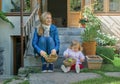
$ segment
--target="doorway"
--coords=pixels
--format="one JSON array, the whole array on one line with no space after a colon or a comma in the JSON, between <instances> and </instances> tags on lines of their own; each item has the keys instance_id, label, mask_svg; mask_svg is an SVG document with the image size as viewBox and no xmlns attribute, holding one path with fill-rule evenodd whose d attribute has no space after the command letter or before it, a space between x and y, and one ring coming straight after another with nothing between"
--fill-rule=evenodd
<instances>
[{"instance_id":1,"label":"doorway","mask_svg":"<svg viewBox=\"0 0 120 84\"><path fill-rule=\"evenodd\" d=\"M21 37L19 36L13 36L13 74L16 75L18 74L18 70L21 66L21 61L22 63L21 58ZM24 47L24 49L25 49L25 48Z\"/></svg>"},{"instance_id":2,"label":"doorway","mask_svg":"<svg viewBox=\"0 0 120 84\"><path fill-rule=\"evenodd\" d=\"M50 13L51 12L53 18L53 22L56 26L61 27L67 27L67 0L47 0L47 9Z\"/></svg>"}]
</instances>

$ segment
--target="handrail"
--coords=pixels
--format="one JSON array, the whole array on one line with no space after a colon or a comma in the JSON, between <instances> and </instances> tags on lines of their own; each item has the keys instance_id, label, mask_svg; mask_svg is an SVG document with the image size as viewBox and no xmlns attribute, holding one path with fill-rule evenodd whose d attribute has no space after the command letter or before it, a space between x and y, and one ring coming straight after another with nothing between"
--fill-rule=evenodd
<instances>
[{"instance_id":1,"label":"handrail","mask_svg":"<svg viewBox=\"0 0 120 84\"><path fill-rule=\"evenodd\" d=\"M26 52L29 45L32 33L32 29L35 25L36 19L37 14L38 15L39 6L36 6L36 7L31 14L23 26L24 30L23 28L24 33L25 47L24 58L26 56Z\"/></svg>"},{"instance_id":2,"label":"handrail","mask_svg":"<svg viewBox=\"0 0 120 84\"><path fill-rule=\"evenodd\" d=\"M25 23L24 26L26 26L29 21L34 15L38 10L38 7L36 7L31 14Z\"/></svg>"}]
</instances>

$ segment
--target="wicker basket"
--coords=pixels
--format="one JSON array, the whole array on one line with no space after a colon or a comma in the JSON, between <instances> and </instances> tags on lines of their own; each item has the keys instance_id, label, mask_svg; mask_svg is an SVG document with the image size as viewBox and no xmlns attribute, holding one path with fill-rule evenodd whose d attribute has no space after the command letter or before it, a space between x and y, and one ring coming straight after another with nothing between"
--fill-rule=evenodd
<instances>
[{"instance_id":1,"label":"wicker basket","mask_svg":"<svg viewBox=\"0 0 120 84\"><path fill-rule=\"evenodd\" d=\"M88 69L100 69L102 64L103 59L99 56L95 55L93 56L86 56L88 64Z\"/></svg>"},{"instance_id":2,"label":"wicker basket","mask_svg":"<svg viewBox=\"0 0 120 84\"><path fill-rule=\"evenodd\" d=\"M49 56L45 58L46 61L50 63L55 62L57 60L58 56L59 55L52 55L50 54Z\"/></svg>"},{"instance_id":3,"label":"wicker basket","mask_svg":"<svg viewBox=\"0 0 120 84\"><path fill-rule=\"evenodd\" d=\"M75 64L76 62L76 60L71 58L67 58L69 59L65 59L63 62L64 65L69 67ZM71 59L71 61L68 60Z\"/></svg>"}]
</instances>

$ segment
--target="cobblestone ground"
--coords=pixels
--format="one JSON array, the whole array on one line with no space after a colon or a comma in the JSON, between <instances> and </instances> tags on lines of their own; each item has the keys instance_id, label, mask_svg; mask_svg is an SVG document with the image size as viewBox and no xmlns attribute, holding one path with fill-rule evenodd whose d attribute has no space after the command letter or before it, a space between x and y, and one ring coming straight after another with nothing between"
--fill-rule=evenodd
<instances>
[{"instance_id":1,"label":"cobblestone ground","mask_svg":"<svg viewBox=\"0 0 120 84\"><path fill-rule=\"evenodd\" d=\"M78 74L73 72L67 73L57 72L53 72L55 73L47 73L33 74L30 75L30 79L28 80L30 80L30 84L70 84L70 83L79 81L88 79L92 78L96 78L101 76L100 75L93 73L80 73Z\"/></svg>"},{"instance_id":2,"label":"cobblestone ground","mask_svg":"<svg viewBox=\"0 0 120 84\"><path fill-rule=\"evenodd\" d=\"M78 74L74 72L67 73L59 72L55 72L53 73L42 73L30 74L30 76L28 80L29 80L30 84L69 84L74 82L81 81L88 79L102 77L98 74L94 73L80 73ZM120 72L106 72L105 75L116 77L120 77ZM7 77L7 79L12 77L0 76L0 84L3 84L3 82ZM25 80L14 80L9 83L10 84L18 84L23 81Z\"/></svg>"}]
</instances>

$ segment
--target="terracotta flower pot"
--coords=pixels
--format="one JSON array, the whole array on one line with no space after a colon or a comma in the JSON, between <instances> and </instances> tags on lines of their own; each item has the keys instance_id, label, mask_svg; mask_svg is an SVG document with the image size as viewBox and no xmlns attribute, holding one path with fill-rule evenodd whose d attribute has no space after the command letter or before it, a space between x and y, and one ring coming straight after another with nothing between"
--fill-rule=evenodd
<instances>
[{"instance_id":1,"label":"terracotta flower pot","mask_svg":"<svg viewBox=\"0 0 120 84\"><path fill-rule=\"evenodd\" d=\"M81 27L84 28L87 26L85 24L81 24Z\"/></svg>"},{"instance_id":2,"label":"terracotta flower pot","mask_svg":"<svg viewBox=\"0 0 120 84\"><path fill-rule=\"evenodd\" d=\"M96 42L83 42L82 47L83 45L83 50L86 56L87 55L96 55Z\"/></svg>"}]
</instances>

